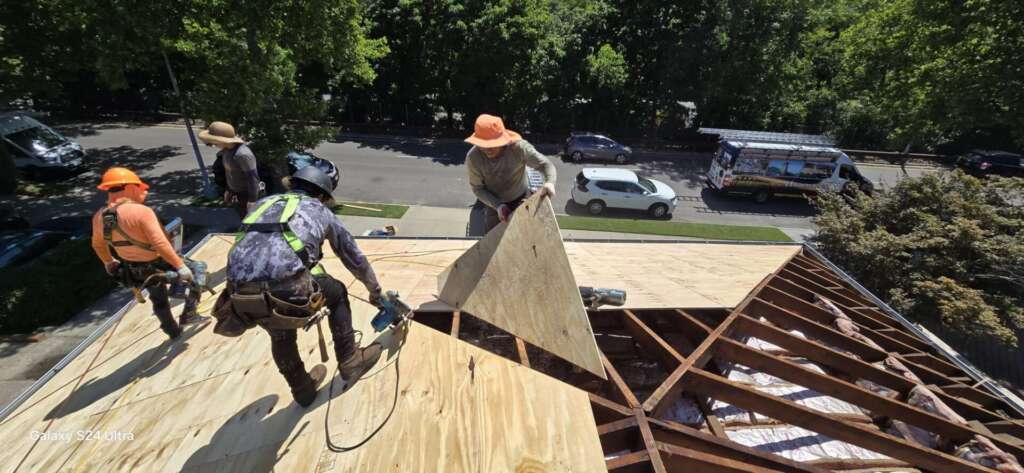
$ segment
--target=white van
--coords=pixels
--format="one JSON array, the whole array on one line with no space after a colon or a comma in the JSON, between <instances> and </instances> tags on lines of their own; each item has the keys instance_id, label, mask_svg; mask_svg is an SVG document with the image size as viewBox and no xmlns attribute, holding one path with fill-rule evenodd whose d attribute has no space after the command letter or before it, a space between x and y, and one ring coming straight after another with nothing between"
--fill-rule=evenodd
<instances>
[{"instance_id":1,"label":"white van","mask_svg":"<svg viewBox=\"0 0 1024 473\"><path fill-rule=\"evenodd\" d=\"M721 141L705 177L706 184L713 190L734 193L750 194L757 203L764 203L776 194L788 194L803 195L826 191L850 191L855 188L869 194L873 191L873 184L858 171L853 160L840 150L830 147L775 143L766 143L735 141Z\"/></svg>"},{"instance_id":2,"label":"white van","mask_svg":"<svg viewBox=\"0 0 1024 473\"><path fill-rule=\"evenodd\" d=\"M73 171L80 167L87 156L80 145L70 140L46 125L26 115L18 113L0 114L0 146L5 146L18 169L30 175L40 175L49 173Z\"/></svg>"}]
</instances>

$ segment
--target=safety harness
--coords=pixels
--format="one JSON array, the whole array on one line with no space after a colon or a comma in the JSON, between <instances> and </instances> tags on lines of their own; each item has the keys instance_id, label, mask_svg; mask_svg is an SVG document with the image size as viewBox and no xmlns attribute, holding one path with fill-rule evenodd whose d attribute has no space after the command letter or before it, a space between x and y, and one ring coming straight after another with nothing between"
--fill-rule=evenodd
<instances>
[{"instance_id":1,"label":"safety harness","mask_svg":"<svg viewBox=\"0 0 1024 473\"><path fill-rule=\"evenodd\" d=\"M230 337L239 336L248 328L257 325L276 330L306 328L316 325L319 333L322 357L326 361L326 351L320 321L326 314L323 309L326 301L321 288L314 281L313 290L305 304L297 305L273 296L268 283L259 283L260 292L247 294L229 290L230 295L222 294L215 305L213 314L218 320L214 332ZM325 274L323 267L314 261L301 239L292 231L289 224L304 196L296 194L285 194L269 198L244 219L235 239L235 246L249 233L279 233L312 275ZM258 223L261 216L273 205L285 199L285 206L277 222Z\"/></svg>"},{"instance_id":2,"label":"safety harness","mask_svg":"<svg viewBox=\"0 0 1024 473\"><path fill-rule=\"evenodd\" d=\"M126 232L119 227L118 220L118 208L122 205L129 202L128 200L122 200L117 202L114 206L104 209L101 215L101 219L103 226L103 237L109 246L115 247L120 247L135 246L151 252L156 250L151 245L133 238ZM113 241L113 231L118 232L125 240ZM117 256L116 252L112 252L115 257Z\"/></svg>"},{"instance_id":3,"label":"safety harness","mask_svg":"<svg viewBox=\"0 0 1024 473\"><path fill-rule=\"evenodd\" d=\"M305 267L309 269L312 275L325 274L322 266L311 260L311 256L305 245L290 228L289 221L294 215L301 201L306 197L296 194L289 193L272 197L268 199L244 219L235 239L235 246L249 233L279 233L296 254ZM270 222L262 223L258 222L259 218L273 205L282 200L286 200L285 206L277 222Z\"/></svg>"}]
</instances>

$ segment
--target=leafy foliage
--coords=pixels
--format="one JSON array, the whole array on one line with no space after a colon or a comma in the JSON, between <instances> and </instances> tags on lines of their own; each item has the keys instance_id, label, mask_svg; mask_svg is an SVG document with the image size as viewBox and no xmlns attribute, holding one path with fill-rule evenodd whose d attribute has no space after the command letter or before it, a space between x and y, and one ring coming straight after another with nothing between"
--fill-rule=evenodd
<instances>
[{"instance_id":1,"label":"leafy foliage","mask_svg":"<svg viewBox=\"0 0 1024 473\"><path fill-rule=\"evenodd\" d=\"M176 107L160 54L167 52L188 95L187 105L202 118L232 121L245 133L270 147L309 146L325 136L321 130L301 125L325 119L424 126L471 127L474 117L484 112L502 115L511 127L537 132L595 129L625 137L675 138L688 124L833 134L845 146L930 149L942 146L1008 149L1024 146L1024 7L1020 0L966 0L958 3L926 0L691 0L290 0L150 2L41 0L0 3L0 101L28 97L46 107L96 109L99 99L141 108ZM335 97L329 104L319 100L325 92Z\"/></svg>"},{"instance_id":2,"label":"leafy foliage","mask_svg":"<svg viewBox=\"0 0 1024 473\"><path fill-rule=\"evenodd\" d=\"M889 192L872 198L861 195L851 202L837 195L823 195L816 201L822 213L815 220L820 229L813 240L830 259L847 270L864 285L887 300L895 309L915 320L930 326L940 325L969 337L992 337L1009 346L1016 346L1024 323L1024 184L1021 179L992 178L983 181L957 171L903 180Z\"/></svg>"}]
</instances>

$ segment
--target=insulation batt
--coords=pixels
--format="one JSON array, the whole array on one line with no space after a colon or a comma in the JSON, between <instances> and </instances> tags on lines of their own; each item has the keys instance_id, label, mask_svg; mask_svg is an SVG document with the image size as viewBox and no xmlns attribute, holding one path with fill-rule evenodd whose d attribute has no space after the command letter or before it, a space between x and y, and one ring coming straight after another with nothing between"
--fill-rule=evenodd
<instances>
[{"instance_id":1,"label":"insulation batt","mask_svg":"<svg viewBox=\"0 0 1024 473\"><path fill-rule=\"evenodd\" d=\"M898 420L893 420L889 432L927 447L953 452L957 457L1006 473L1024 473L1024 470L1014 457L1004 452L994 445L989 439L976 434L973 439L958 447L952 444L949 440ZM924 386L922 381L898 359L890 355L884 360L883 365L886 370L896 373L916 384L908 394L907 403L913 406L956 423L966 425L967 421L950 408L930 390ZM845 335L881 350L874 341L862 334L854 322L833 303L828 299L817 297L815 303L832 314L834 327ZM872 383L868 385L860 384L880 395L887 395L877 386Z\"/></svg>"}]
</instances>

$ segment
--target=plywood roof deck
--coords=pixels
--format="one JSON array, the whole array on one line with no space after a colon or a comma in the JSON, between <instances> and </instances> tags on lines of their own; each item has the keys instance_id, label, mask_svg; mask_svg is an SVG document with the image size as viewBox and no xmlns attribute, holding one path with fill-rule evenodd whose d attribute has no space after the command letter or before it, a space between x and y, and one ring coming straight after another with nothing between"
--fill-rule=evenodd
<instances>
[{"instance_id":1,"label":"plywood roof deck","mask_svg":"<svg viewBox=\"0 0 1024 473\"><path fill-rule=\"evenodd\" d=\"M377 368L347 392L323 392L309 411L296 406L270 357L268 339L258 328L235 340L214 335L208 325L193 325L178 342L168 342L145 304L132 309L0 423L0 438L7 450L0 458L0 471L468 471L613 471L617 472L766 471L994 471L882 431L878 423L896 419L959 442L979 434L1018 459L1024 452L1024 421L1000 399L971 384L969 376L799 246L674 243L616 243L566 242L566 250L578 284L622 288L628 291L627 308L588 312L609 380L578 370L515 337L436 301L436 276L474 242L470 240L362 239L358 242L373 263L385 288L397 290L423 312L406 332L379 340L389 348ZM717 415L714 400L882 454L877 459L829 459L803 464L732 441L728 433L736 427ZM832 415L728 377L728 367L740 365L856 405L871 415ZM950 422L907 404L905 395L915 384L877 364L890 355L897 358L968 424ZM333 257L326 260L327 270L350 285L356 326L368 341L377 336L367 325L374 309L360 300L366 293ZM877 349L831 329L822 310L808 301L825 296L849 315L862 334L877 342ZM215 235L195 254L215 271L222 269L231 237ZM700 422L687 425L670 414L675 403L689 399L701 410ZM318 361L315 331L299 332L299 344L309 366ZM878 397L852 382L866 380L894 391L897 398ZM107 437L88 442L56 436L89 430ZM825 373L809 370L798 359L821 366ZM753 346L745 342L754 338L770 343ZM340 448L370 440L350 452Z\"/></svg>"}]
</instances>

